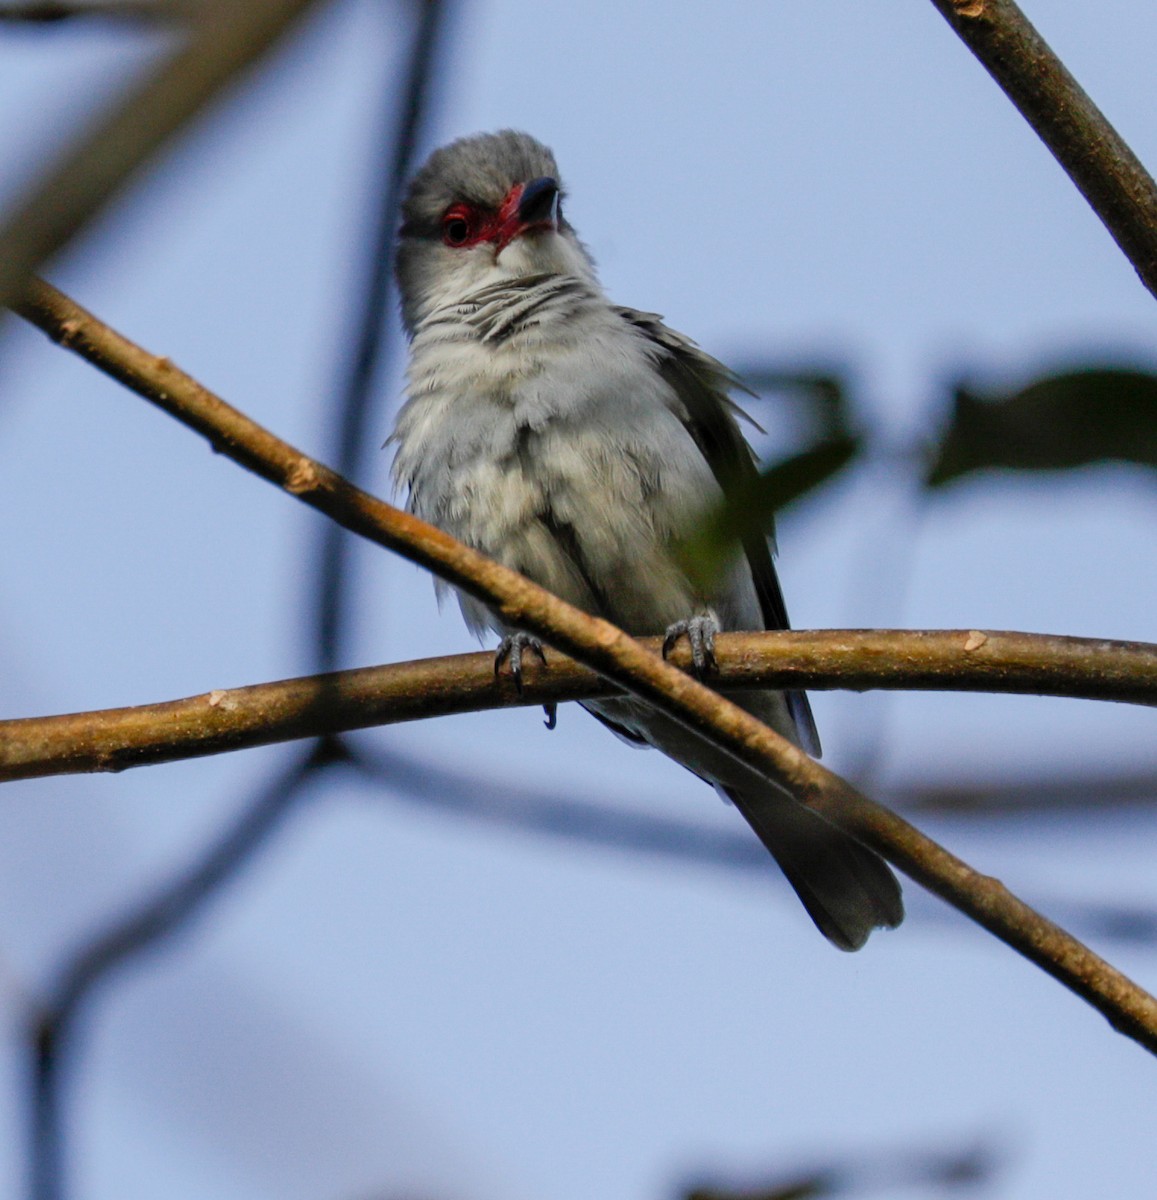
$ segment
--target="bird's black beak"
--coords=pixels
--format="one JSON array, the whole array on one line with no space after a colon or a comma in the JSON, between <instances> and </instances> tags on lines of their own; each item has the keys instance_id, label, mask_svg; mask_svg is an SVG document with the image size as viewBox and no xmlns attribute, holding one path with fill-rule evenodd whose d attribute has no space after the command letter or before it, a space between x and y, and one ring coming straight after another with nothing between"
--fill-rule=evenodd
<instances>
[{"instance_id":1,"label":"bird's black beak","mask_svg":"<svg viewBox=\"0 0 1157 1200\"><path fill-rule=\"evenodd\" d=\"M557 180L551 177L541 177L526 183L519 198L518 213L519 222L525 227L547 224L553 227L557 227L560 190Z\"/></svg>"},{"instance_id":2,"label":"bird's black beak","mask_svg":"<svg viewBox=\"0 0 1157 1200\"><path fill-rule=\"evenodd\" d=\"M551 177L541 177L524 184L517 184L512 187L499 210L489 239L496 244L498 254L515 239L533 231L557 231L560 190L557 180Z\"/></svg>"}]
</instances>

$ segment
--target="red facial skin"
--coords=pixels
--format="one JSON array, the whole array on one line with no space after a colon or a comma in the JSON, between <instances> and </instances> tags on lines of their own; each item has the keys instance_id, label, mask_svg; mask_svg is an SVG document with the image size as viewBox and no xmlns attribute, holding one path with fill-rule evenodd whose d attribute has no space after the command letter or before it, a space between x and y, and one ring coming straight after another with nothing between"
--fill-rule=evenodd
<instances>
[{"instance_id":1,"label":"red facial skin","mask_svg":"<svg viewBox=\"0 0 1157 1200\"><path fill-rule=\"evenodd\" d=\"M461 203L450 207L442 218L443 243L455 249L462 249L490 242L496 245L496 255L518 237L530 231L555 228L553 221L522 222L517 215L525 185L520 183L513 186L507 194L497 212Z\"/></svg>"}]
</instances>

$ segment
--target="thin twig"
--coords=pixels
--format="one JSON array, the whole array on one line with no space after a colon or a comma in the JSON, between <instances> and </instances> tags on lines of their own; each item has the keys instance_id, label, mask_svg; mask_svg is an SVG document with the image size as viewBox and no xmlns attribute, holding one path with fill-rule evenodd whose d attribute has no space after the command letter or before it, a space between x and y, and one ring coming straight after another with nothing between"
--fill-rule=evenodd
<instances>
[{"instance_id":1,"label":"thin twig","mask_svg":"<svg viewBox=\"0 0 1157 1200\"><path fill-rule=\"evenodd\" d=\"M53 337L207 439L216 450L353 531L417 563L493 608L508 625L536 634L717 745L880 854L905 873L993 933L1100 1011L1118 1030L1157 1054L1157 1000L1058 926L1012 895L999 881L982 875L893 813L867 798L739 707L711 691L604 620L593 618L429 525L361 491L267 431L174 366L136 346L49 285L36 282L17 310Z\"/></svg>"},{"instance_id":2,"label":"thin twig","mask_svg":"<svg viewBox=\"0 0 1157 1200\"><path fill-rule=\"evenodd\" d=\"M1157 296L1157 183L1013 0L931 0L1041 138L1093 208L1151 293Z\"/></svg>"},{"instance_id":3,"label":"thin twig","mask_svg":"<svg viewBox=\"0 0 1157 1200\"><path fill-rule=\"evenodd\" d=\"M116 193L203 107L265 53L309 7L313 0L249 0L234 4L215 1L182 46L134 86L41 177L0 226L0 307L5 307L22 294L30 275L108 205Z\"/></svg>"},{"instance_id":4,"label":"thin twig","mask_svg":"<svg viewBox=\"0 0 1157 1200\"><path fill-rule=\"evenodd\" d=\"M112 771L377 726L495 708L542 705L606 695L620 691L568 657L552 654L549 668L528 662L519 692L507 676L496 677L490 652L414 661L229 689L162 703L73 714L0 721L0 781L83 772ZM716 641L718 668L711 681L719 689L769 687L978 691L1066 696L1157 705L1157 645L1042 635L970 631L798 631L722 634ZM689 649L680 645L669 658L682 669L690 668ZM662 639L644 639L642 643L657 652Z\"/></svg>"}]
</instances>

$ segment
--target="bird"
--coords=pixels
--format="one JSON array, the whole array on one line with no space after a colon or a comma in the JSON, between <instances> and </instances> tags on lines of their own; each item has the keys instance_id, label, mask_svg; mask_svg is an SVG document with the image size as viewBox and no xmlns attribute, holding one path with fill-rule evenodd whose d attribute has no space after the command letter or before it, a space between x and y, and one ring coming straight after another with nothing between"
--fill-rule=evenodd
<instances>
[{"instance_id":1,"label":"bird","mask_svg":"<svg viewBox=\"0 0 1157 1200\"><path fill-rule=\"evenodd\" d=\"M639 636L663 635L666 650L685 635L699 673L710 670L715 632L789 628L767 533L750 534L721 580L706 586L679 556L683 538L757 467L730 393L740 385L734 374L655 314L614 305L599 284L593 258L563 214L564 191L553 152L527 133L510 129L460 138L434 151L411 178L402 206L394 263L401 314L409 345L406 396L394 426L392 478L411 512L579 607ZM635 698L617 697L583 704L593 716L631 744L655 747L694 772L732 802L773 856L819 930L840 950L859 950L874 928L895 928L904 917L900 886L882 858L704 739ZM818 756L820 747L807 697L800 691L738 692L731 698L793 743ZM461 591L458 598L465 622L476 634L499 634L496 669L507 657L518 681L524 649L542 654L540 643Z\"/></svg>"}]
</instances>

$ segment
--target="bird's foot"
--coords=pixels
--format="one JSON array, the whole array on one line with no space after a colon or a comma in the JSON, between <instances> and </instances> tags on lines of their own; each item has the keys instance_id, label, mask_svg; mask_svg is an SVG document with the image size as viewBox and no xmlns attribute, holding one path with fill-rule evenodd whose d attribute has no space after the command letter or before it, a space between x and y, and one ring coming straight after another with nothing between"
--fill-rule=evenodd
<instances>
[{"instance_id":1,"label":"bird's foot","mask_svg":"<svg viewBox=\"0 0 1157 1200\"><path fill-rule=\"evenodd\" d=\"M686 636L690 644L693 667L696 674L701 676L717 667L714 648L715 636L720 630L719 621L713 612L707 611L676 622L666 628L662 649L664 659L682 636Z\"/></svg>"},{"instance_id":2,"label":"bird's foot","mask_svg":"<svg viewBox=\"0 0 1157 1200\"><path fill-rule=\"evenodd\" d=\"M497 677L505 663L509 662L510 671L517 691L521 696L523 690L522 679L522 663L524 653L528 651L536 655L545 666L547 661L541 641L532 635L519 631L504 637L496 651L494 663L494 672Z\"/></svg>"}]
</instances>

